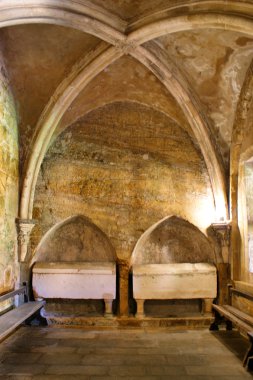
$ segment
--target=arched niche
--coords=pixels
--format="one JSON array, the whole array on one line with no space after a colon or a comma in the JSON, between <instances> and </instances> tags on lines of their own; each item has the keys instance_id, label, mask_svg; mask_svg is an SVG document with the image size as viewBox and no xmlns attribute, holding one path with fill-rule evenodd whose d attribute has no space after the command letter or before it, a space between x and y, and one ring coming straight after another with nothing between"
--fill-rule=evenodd
<instances>
[{"instance_id":1,"label":"arched niche","mask_svg":"<svg viewBox=\"0 0 253 380\"><path fill-rule=\"evenodd\" d=\"M163 219L149 228L141 237L137 243L133 252L131 260L131 265L137 264L158 264L181 263L214 263L216 262L214 249L206 236L195 226L189 222L177 216L170 216Z\"/></svg>"},{"instance_id":2,"label":"arched niche","mask_svg":"<svg viewBox=\"0 0 253 380\"><path fill-rule=\"evenodd\" d=\"M241 156L239 167L238 190L238 223L240 234L241 242L240 251L241 256L240 259L240 280L252 283L253 281L253 212L252 202L253 192L253 148L248 148Z\"/></svg>"},{"instance_id":3,"label":"arched niche","mask_svg":"<svg viewBox=\"0 0 253 380\"><path fill-rule=\"evenodd\" d=\"M36 262L116 262L116 253L109 239L104 232L100 229L88 218L82 215L77 215L69 218L51 228L43 237L37 248L33 259L33 263Z\"/></svg>"}]
</instances>

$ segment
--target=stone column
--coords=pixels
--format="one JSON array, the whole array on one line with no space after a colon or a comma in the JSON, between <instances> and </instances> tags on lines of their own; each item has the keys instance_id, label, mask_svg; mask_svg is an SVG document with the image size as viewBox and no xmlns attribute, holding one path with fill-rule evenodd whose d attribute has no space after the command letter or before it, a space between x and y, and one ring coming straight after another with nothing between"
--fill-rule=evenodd
<instances>
[{"instance_id":1,"label":"stone column","mask_svg":"<svg viewBox=\"0 0 253 380\"><path fill-rule=\"evenodd\" d=\"M17 232L18 246L18 252L19 270L19 274L18 279L19 285L23 283L24 281L28 281L29 261L29 253L28 251L30 239L30 234L35 225L35 220L31 219L25 219L17 218L16 221Z\"/></svg>"},{"instance_id":2,"label":"stone column","mask_svg":"<svg viewBox=\"0 0 253 380\"><path fill-rule=\"evenodd\" d=\"M27 260L28 247L30 240L30 234L35 225L35 220L31 219L24 219L18 218L17 217L16 222L18 237L18 258L19 262L26 262Z\"/></svg>"},{"instance_id":3,"label":"stone column","mask_svg":"<svg viewBox=\"0 0 253 380\"><path fill-rule=\"evenodd\" d=\"M230 281L231 274L230 265L229 248L230 250L230 233L231 227L229 223L223 222L218 223L212 223L212 227L219 242L221 247L221 251L223 260L223 263L217 263L218 277L219 291L218 300L220 305L227 304L229 303L229 293L228 284Z\"/></svg>"},{"instance_id":4,"label":"stone column","mask_svg":"<svg viewBox=\"0 0 253 380\"><path fill-rule=\"evenodd\" d=\"M16 221L17 234L18 250L18 262L19 266L18 270L16 287L18 288L25 282L29 281L29 266L28 249L30 238L30 234L32 230L35 225L35 220L29 219L25 219L17 218ZM21 305L24 301L23 296L15 296L15 305L17 306ZM28 296L29 298L29 293Z\"/></svg>"},{"instance_id":5,"label":"stone column","mask_svg":"<svg viewBox=\"0 0 253 380\"><path fill-rule=\"evenodd\" d=\"M127 261L123 260L119 260L118 262L119 266L119 315L122 317L127 317L129 314L129 289L128 291L129 283L129 265Z\"/></svg>"},{"instance_id":6,"label":"stone column","mask_svg":"<svg viewBox=\"0 0 253 380\"><path fill-rule=\"evenodd\" d=\"M137 311L135 316L138 318L143 318L145 315L144 310L144 306L145 300L143 299L136 299L137 307Z\"/></svg>"}]
</instances>

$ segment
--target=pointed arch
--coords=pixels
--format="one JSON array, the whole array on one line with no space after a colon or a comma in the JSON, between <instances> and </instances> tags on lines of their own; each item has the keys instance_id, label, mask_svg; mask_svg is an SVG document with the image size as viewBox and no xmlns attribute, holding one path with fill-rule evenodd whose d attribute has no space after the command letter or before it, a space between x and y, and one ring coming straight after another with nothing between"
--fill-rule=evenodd
<instances>
[{"instance_id":1,"label":"pointed arch","mask_svg":"<svg viewBox=\"0 0 253 380\"><path fill-rule=\"evenodd\" d=\"M112 44L116 44L120 40L124 39L123 33L126 27L126 22L121 19L117 16L96 5L89 1L83 3L71 0L27 0L20 2L20 0L1 0L0 5L0 27L10 26L22 24L37 23L43 23L59 25L76 29L93 35L103 40Z\"/></svg>"},{"instance_id":2,"label":"pointed arch","mask_svg":"<svg viewBox=\"0 0 253 380\"><path fill-rule=\"evenodd\" d=\"M97 75L109 65L123 54L114 47L103 44L100 44L94 52L89 57L85 56L72 70L69 75L58 87L45 108L37 124L36 129L38 133L34 141L33 146L26 165L24 178L22 186L22 191L20 205L20 217L30 219L32 215L34 192L40 167L51 139L58 124L62 116L83 88Z\"/></svg>"},{"instance_id":3,"label":"pointed arch","mask_svg":"<svg viewBox=\"0 0 253 380\"><path fill-rule=\"evenodd\" d=\"M155 21L143 26L141 26L135 30L131 31L128 36L128 41L134 42L137 45L141 45L151 40L164 36L164 35L173 33L199 29L219 29L240 32L253 37L253 24L252 20L241 15L226 14L216 12L218 13L201 13L172 17L165 16Z\"/></svg>"},{"instance_id":4,"label":"pointed arch","mask_svg":"<svg viewBox=\"0 0 253 380\"><path fill-rule=\"evenodd\" d=\"M232 267L232 275L234 280L240 279L240 265L241 261L240 246L240 234L238 226L238 203L239 173L240 169L241 149L247 126L249 113L253 105L253 59L247 71L238 102L232 133L232 139L230 153L230 216L232 224L231 241ZM249 157L242 157L246 160Z\"/></svg>"},{"instance_id":5,"label":"pointed arch","mask_svg":"<svg viewBox=\"0 0 253 380\"><path fill-rule=\"evenodd\" d=\"M175 98L181 107L191 127L202 152L210 178L212 186L215 201L217 221L223 218L223 220L228 219L228 206L226 192L226 185L224 169L220 156L215 147L207 120L202 113L200 103L197 96L189 86L186 79L183 75L170 59L160 48L156 43L149 43L144 46L137 47L131 54L148 68L161 82Z\"/></svg>"},{"instance_id":6,"label":"pointed arch","mask_svg":"<svg viewBox=\"0 0 253 380\"><path fill-rule=\"evenodd\" d=\"M60 85L49 102L40 118L36 129L38 132L27 165L22 190L20 213L21 218L31 218L32 214L34 193L40 167L52 136L60 120L64 113L76 97L93 78L106 67L124 54L114 47L110 47L102 43L92 55L87 59L87 56L76 65L69 75ZM168 56L164 63L163 54L155 44L149 44L148 48L144 47L137 48L131 53L133 57L143 64L152 72L156 75L161 82L173 95L179 103L191 126L202 151L210 177L213 190L218 217L226 218L227 214L227 202L223 169L211 138L207 123L202 114L198 102L190 93L185 80L177 70L175 76L175 67L169 66ZM153 51L155 47L157 56Z\"/></svg>"},{"instance_id":7,"label":"pointed arch","mask_svg":"<svg viewBox=\"0 0 253 380\"><path fill-rule=\"evenodd\" d=\"M36 261L51 262L55 261L60 262L72 261L77 262L116 262L116 252L108 236L91 220L84 215L79 214L77 215L71 216L53 226L46 233L42 238L35 252L35 254L30 265L32 266ZM68 257L70 253L72 257Z\"/></svg>"},{"instance_id":8,"label":"pointed arch","mask_svg":"<svg viewBox=\"0 0 253 380\"><path fill-rule=\"evenodd\" d=\"M208 262L213 263L216 261L214 249L206 236L194 225L188 221L176 215L169 215L159 221L148 228L141 236L137 242L132 253L130 266L136 265L151 264L185 263L190 262Z\"/></svg>"},{"instance_id":9,"label":"pointed arch","mask_svg":"<svg viewBox=\"0 0 253 380\"><path fill-rule=\"evenodd\" d=\"M184 2L176 8L186 14L179 17L173 15L173 7L148 17L148 23L143 25L143 20L136 21L134 25L129 24L127 29L126 22L88 1L83 4L66 0L26 0L21 6L19 0L3 0L0 4L0 26L4 26L34 22L48 22L72 27L94 35L116 46L114 47L107 47L108 51L103 53L94 60L94 71L92 75L92 63L88 64L86 69L86 77L79 89L87 83L109 64L124 54L130 54L143 63L162 81L161 74L165 76L166 87L171 91L173 82L176 87L177 98L184 111L191 119L191 123L201 147L208 169L214 192L216 206L220 217L225 218L227 214L226 186L224 178L224 171L215 147L208 130L208 125L196 99L190 98L187 93L187 84L181 82L182 76L177 81L166 65L161 71L162 63L160 57L155 57L146 47L138 46L146 41L165 34L193 29L212 28L239 31L253 36L252 20L246 17L246 13L253 14L253 5L249 3L242 4L237 1L231 1L227 7L227 1L204 1L212 4L213 9L211 13L200 11L198 1L192 5L192 14L189 15ZM26 218L31 216L34 189L39 169L49 142L58 122L66 109L65 105L71 103L75 97L70 84L61 100L57 92L53 95L53 102L58 99L53 110L50 102L43 113L38 125L47 125L39 133L28 163L22 193L20 215ZM49 132L44 145L40 147L42 137L45 131ZM59 110L61 101L63 104L61 112ZM82 76L79 71L79 81Z\"/></svg>"}]
</instances>

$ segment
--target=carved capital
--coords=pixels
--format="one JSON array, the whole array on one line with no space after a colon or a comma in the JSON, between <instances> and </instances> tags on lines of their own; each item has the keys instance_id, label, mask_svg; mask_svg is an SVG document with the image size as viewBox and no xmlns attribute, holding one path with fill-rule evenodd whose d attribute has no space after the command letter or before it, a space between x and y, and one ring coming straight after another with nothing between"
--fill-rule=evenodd
<instances>
[{"instance_id":1,"label":"carved capital","mask_svg":"<svg viewBox=\"0 0 253 380\"><path fill-rule=\"evenodd\" d=\"M219 222L217 223L213 223L211 224L212 228L214 231L217 238L221 245L221 247L229 247L230 243L230 235L231 227L230 223L226 222Z\"/></svg>"},{"instance_id":2,"label":"carved capital","mask_svg":"<svg viewBox=\"0 0 253 380\"><path fill-rule=\"evenodd\" d=\"M19 260L20 262L24 262L27 254L27 250L30 239L30 234L36 223L36 221L32 219L25 219L17 218L16 221L17 234L18 242Z\"/></svg>"}]
</instances>

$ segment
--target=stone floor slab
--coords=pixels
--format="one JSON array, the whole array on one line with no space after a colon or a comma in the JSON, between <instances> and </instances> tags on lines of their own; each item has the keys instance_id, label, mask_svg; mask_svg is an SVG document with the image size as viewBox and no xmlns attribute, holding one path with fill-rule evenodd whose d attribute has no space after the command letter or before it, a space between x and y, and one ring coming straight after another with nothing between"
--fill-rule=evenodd
<instances>
[{"instance_id":1,"label":"stone floor slab","mask_svg":"<svg viewBox=\"0 0 253 380\"><path fill-rule=\"evenodd\" d=\"M0 380L10 380L14 379L25 380L74 380L117 379L124 378L128 380L143 379L161 380L165 379L174 380L240 380L253 379L252 374L246 371L242 365L242 356L248 345L248 341L241 337L236 331L228 332L221 331L213 333L207 330L172 331L164 329L140 330L127 329L119 330L86 330L66 328L32 327L21 327L14 335L5 340L0 346Z\"/></svg>"}]
</instances>

